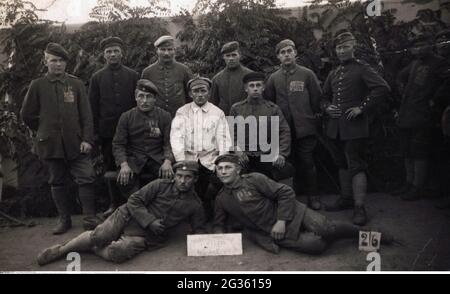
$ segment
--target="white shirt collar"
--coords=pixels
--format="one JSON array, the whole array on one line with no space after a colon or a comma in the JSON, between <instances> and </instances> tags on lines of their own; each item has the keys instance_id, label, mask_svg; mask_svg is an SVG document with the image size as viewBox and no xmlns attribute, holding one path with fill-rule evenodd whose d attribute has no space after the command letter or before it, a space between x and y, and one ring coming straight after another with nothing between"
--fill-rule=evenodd
<instances>
[{"instance_id":1,"label":"white shirt collar","mask_svg":"<svg viewBox=\"0 0 450 294\"><path fill-rule=\"evenodd\" d=\"M192 103L191 107L194 113L198 113L197 112L200 108L202 111L207 113L209 110L209 102L207 102L201 107L200 107L196 104L194 103L196 102L192 102Z\"/></svg>"}]
</instances>

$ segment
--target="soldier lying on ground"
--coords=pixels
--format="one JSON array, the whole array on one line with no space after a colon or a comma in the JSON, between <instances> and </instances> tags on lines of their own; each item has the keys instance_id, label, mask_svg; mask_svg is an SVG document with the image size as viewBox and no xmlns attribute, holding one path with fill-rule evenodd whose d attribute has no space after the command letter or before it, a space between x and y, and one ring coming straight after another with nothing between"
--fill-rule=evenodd
<instances>
[{"instance_id":1,"label":"soldier lying on ground","mask_svg":"<svg viewBox=\"0 0 450 294\"><path fill-rule=\"evenodd\" d=\"M214 232L219 233L224 232L226 221L230 215L244 227L243 233L266 250L275 253L279 253L279 246L289 248L303 253L314 254L320 254L325 251L328 245L335 240L346 238L357 239L361 228L350 223L334 221L296 201L294 191L288 186L274 181L260 173L252 173L240 176L241 168L239 161L239 157L233 154L226 154L218 157L215 161L218 178L223 182L224 186L217 196L215 209ZM382 231L381 243L388 244L393 243L393 237ZM371 230L367 228L362 230Z\"/></svg>"},{"instance_id":2,"label":"soldier lying on ground","mask_svg":"<svg viewBox=\"0 0 450 294\"><path fill-rule=\"evenodd\" d=\"M189 220L193 233L204 232L205 219L201 203L194 190L194 185L198 177L198 163L191 161L185 161L174 164L175 176L174 180L162 179L157 179L130 196L127 203L121 206L93 231L87 231L67 242L46 249L39 254L37 260L38 264L42 266L63 257L70 252L81 252L90 251L106 260L119 263L129 259L146 250L152 250L164 246L171 228L185 220Z\"/></svg>"}]
</instances>

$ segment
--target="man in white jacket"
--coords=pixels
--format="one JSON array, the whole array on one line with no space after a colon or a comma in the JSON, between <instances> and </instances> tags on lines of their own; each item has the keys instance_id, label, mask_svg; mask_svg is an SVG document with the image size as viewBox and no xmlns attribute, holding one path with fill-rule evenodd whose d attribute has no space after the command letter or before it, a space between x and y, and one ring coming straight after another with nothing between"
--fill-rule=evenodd
<instances>
[{"instance_id":1,"label":"man in white jacket","mask_svg":"<svg viewBox=\"0 0 450 294\"><path fill-rule=\"evenodd\" d=\"M194 101L189 103L178 109L172 123L170 138L171 147L176 161L187 160L199 161L200 166L199 175L199 179L196 186L197 193L202 200L204 205L207 217L211 218L213 213L212 204L213 199L221 187L221 183L214 174L215 168L214 161L216 157L230 151L232 147L232 143L228 124L224 113L221 109L209 102L211 86L212 82L208 79L200 76L192 79L188 82L189 94Z\"/></svg>"}]
</instances>

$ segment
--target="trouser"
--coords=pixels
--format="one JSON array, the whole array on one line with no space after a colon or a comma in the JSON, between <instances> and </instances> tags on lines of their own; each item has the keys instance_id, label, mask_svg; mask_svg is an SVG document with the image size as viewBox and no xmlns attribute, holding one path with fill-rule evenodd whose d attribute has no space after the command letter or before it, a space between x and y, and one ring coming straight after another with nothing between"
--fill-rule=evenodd
<instances>
[{"instance_id":1,"label":"trouser","mask_svg":"<svg viewBox=\"0 0 450 294\"><path fill-rule=\"evenodd\" d=\"M117 169L116 168L114 157L112 151L112 139L114 138L109 138L101 137L100 140L100 146L103 157L104 166L106 171L109 171Z\"/></svg>"},{"instance_id":2,"label":"trouser","mask_svg":"<svg viewBox=\"0 0 450 294\"><path fill-rule=\"evenodd\" d=\"M144 166L138 175L134 175L129 181L127 185L121 185L116 182L121 194L127 199L133 193L137 191L144 185L158 178L159 176L159 171L161 164L150 158L149 158ZM143 179L141 176L145 174L147 178Z\"/></svg>"},{"instance_id":3,"label":"trouser","mask_svg":"<svg viewBox=\"0 0 450 294\"><path fill-rule=\"evenodd\" d=\"M298 138L293 141L292 148L295 161L296 170L295 177L295 183L300 183L304 182L306 188L305 193L308 195L318 195L317 172L313 156L314 151L317 145L317 139L315 135L311 135L302 138ZM294 185L298 189L298 188Z\"/></svg>"},{"instance_id":4,"label":"trouser","mask_svg":"<svg viewBox=\"0 0 450 294\"><path fill-rule=\"evenodd\" d=\"M127 260L146 250L147 246L145 236L128 236L123 233L130 219L130 215L124 212L125 207L120 207L91 233L91 238L92 250L96 254L107 260L119 263Z\"/></svg>"},{"instance_id":5,"label":"trouser","mask_svg":"<svg viewBox=\"0 0 450 294\"><path fill-rule=\"evenodd\" d=\"M89 160L87 155L81 155L75 159L68 161L64 159L45 159L44 162L48 169L50 175L49 180L49 184L51 185L54 199L58 198L56 205L61 216L62 211L67 215L67 209L62 209L66 204L59 205L59 203L68 202L67 197L68 195L62 191L64 189L67 177L71 176L75 182L79 187L79 197L82 205L83 213L87 215L95 215L95 192L94 190L95 174L93 167Z\"/></svg>"},{"instance_id":6,"label":"trouser","mask_svg":"<svg viewBox=\"0 0 450 294\"><path fill-rule=\"evenodd\" d=\"M205 214L208 219L212 218L214 209L214 200L223 185L221 181L217 177L214 172L205 167L199 162L200 167L199 170L199 177L195 187L197 194L201 199L205 210Z\"/></svg>"},{"instance_id":7,"label":"trouser","mask_svg":"<svg viewBox=\"0 0 450 294\"><path fill-rule=\"evenodd\" d=\"M285 162L285 166L281 169L274 167L272 162L261 162L261 156L255 156L249 155L248 158L249 158L248 169L243 173L247 173L256 172L261 173L276 181L278 181L290 178L294 175L295 170L291 163L287 161Z\"/></svg>"}]
</instances>

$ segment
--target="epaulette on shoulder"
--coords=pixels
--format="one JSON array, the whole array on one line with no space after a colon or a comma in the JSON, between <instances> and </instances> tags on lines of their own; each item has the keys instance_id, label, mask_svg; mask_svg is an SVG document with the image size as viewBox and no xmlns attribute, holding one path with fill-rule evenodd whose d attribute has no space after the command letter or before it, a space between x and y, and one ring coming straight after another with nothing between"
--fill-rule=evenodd
<instances>
[{"instance_id":1,"label":"epaulette on shoulder","mask_svg":"<svg viewBox=\"0 0 450 294\"><path fill-rule=\"evenodd\" d=\"M80 78L76 76L71 74L67 74L67 77L78 80L82 80Z\"/></svg>"},{"instance_id":2,"label":"epaulette on shoulder","mask_svg":"<svg viewBox=\"0 0 450 294\"><path fill-rule=\"evenodd\" d=\"M359 64L370 66L369 63L368 63L365 61L361 59L355 59L355 62Z\"/></svg>"}]
</instances>

